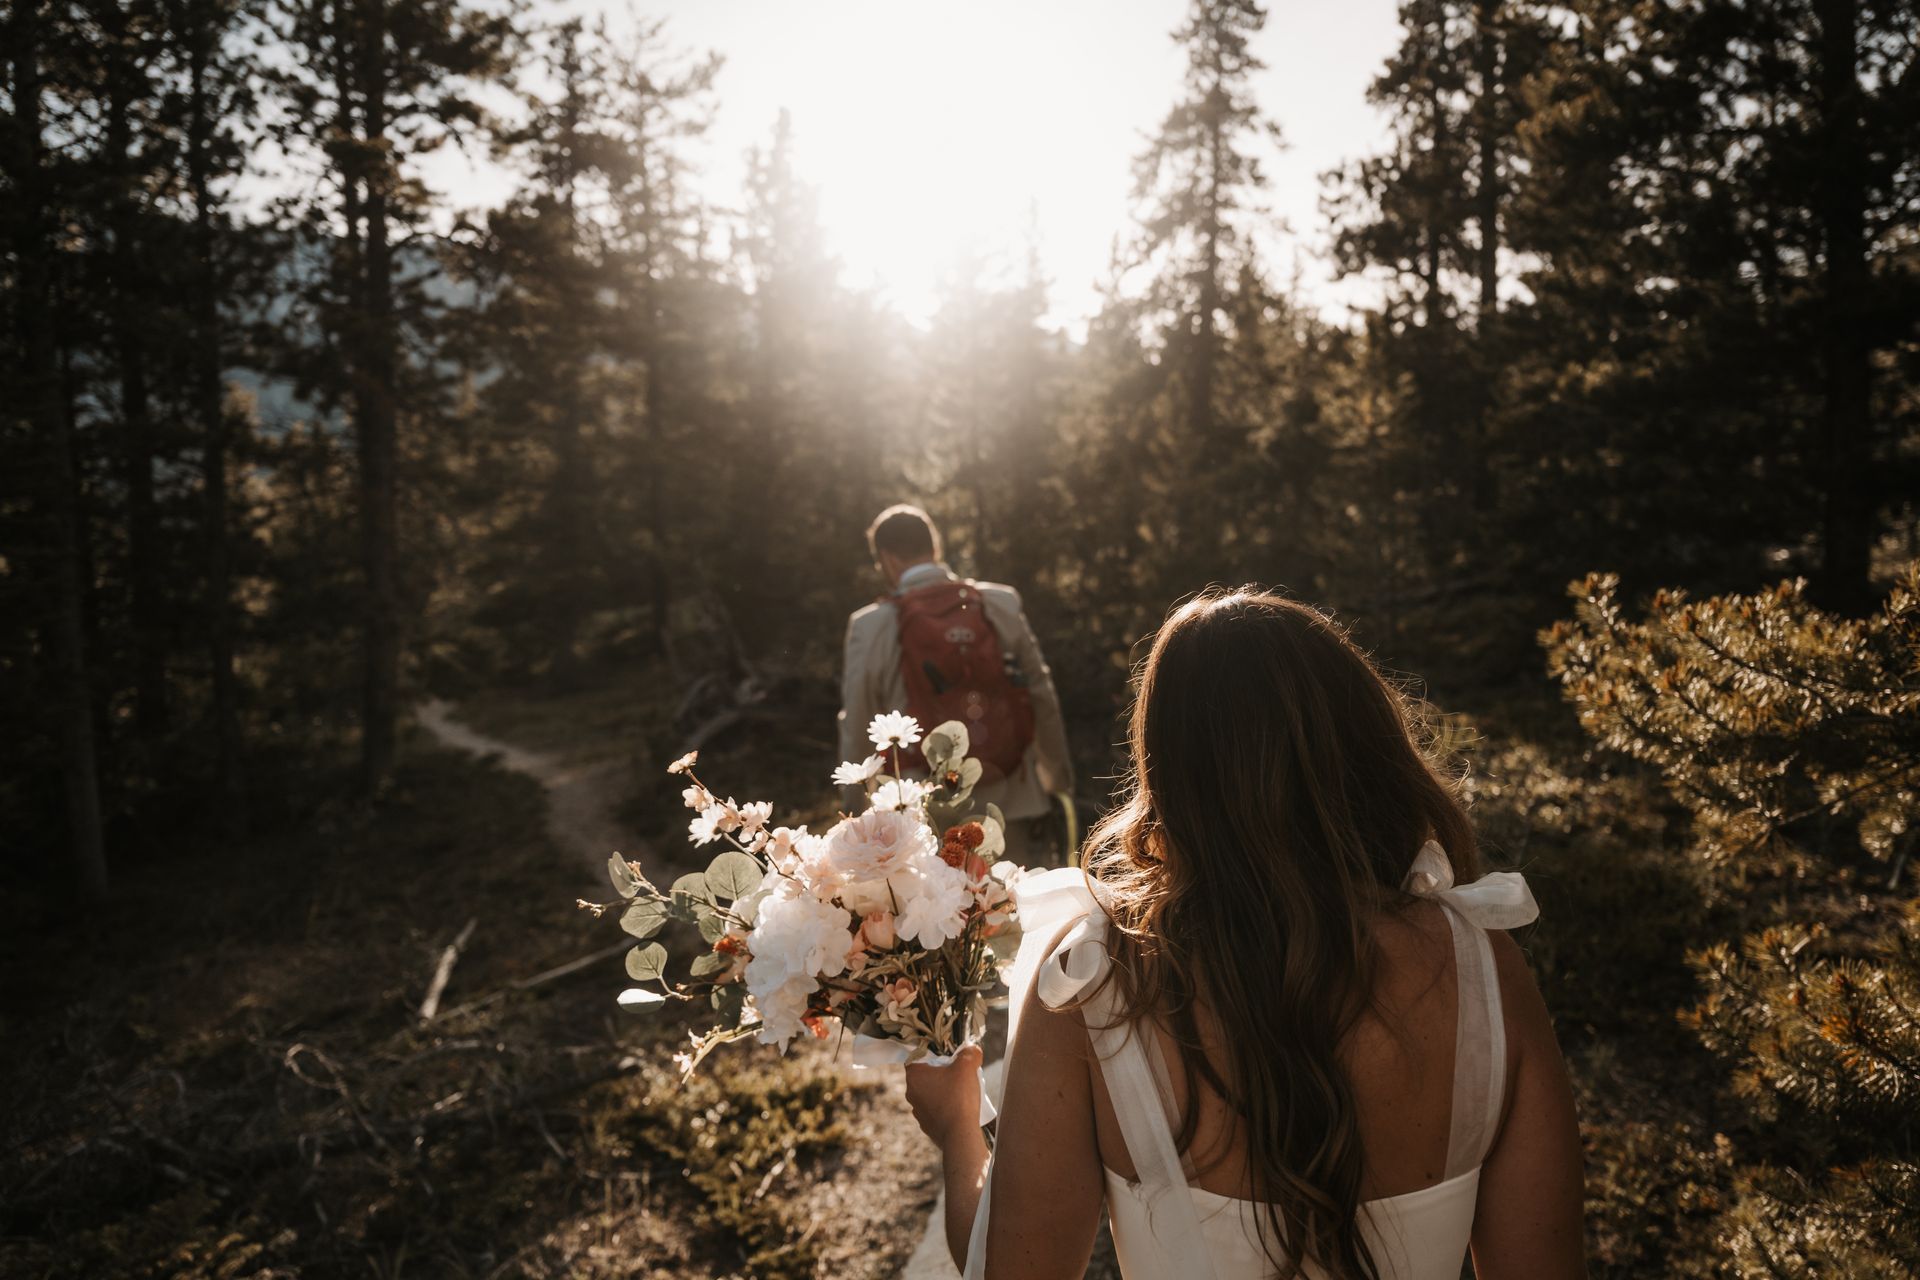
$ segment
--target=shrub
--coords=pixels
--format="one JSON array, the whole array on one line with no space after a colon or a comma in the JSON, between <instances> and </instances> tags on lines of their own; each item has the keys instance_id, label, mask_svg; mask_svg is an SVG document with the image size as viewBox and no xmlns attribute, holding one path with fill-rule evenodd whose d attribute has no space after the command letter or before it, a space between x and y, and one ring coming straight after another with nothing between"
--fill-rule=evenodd
<instances>
[{"instance_id":1,"label":"shrub","mask_svg":"<svg viewBox=\"0 0 1920 1280\"><path fill-rule=\"evenodd\" d=\"M1902 900L1895 888L1912 844L1920 780L1920 566L1914 566L1880 612L1855 621L1814 608L1796 581L1759 594L1693 601L1674 591L1655 594L1646 622L1628 621L1609 575L1575 584L1576 618L1543 634L1551 665L1587 732L1601 744L1656 767L1691 818L1691 849L1729 902L1757 880L1773 881L1775 892L1746 899L1747 938L1702 949L1691 958L1702 993L1686 1021L1734 1069L1729 1088L1756 1119L1716 1234L1735 1275L1888 1277L1920 1274L1920 1154L1915 1135L1920 1087L1920 903ZM1871 859L1889 865L1885 876L1860 876Z\"/></svg>"}]
</instances>

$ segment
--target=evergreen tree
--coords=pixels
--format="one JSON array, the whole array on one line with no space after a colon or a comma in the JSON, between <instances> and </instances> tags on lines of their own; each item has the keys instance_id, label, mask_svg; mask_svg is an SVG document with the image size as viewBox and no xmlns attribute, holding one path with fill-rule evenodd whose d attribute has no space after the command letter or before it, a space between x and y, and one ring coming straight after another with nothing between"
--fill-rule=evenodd
<instances>
[{"instance_id":1,"label":"evergreen tree","mask_svg":"<svg viewBox=\"0 0 1920 1280\"><path fill-rule=\"evenodd\" d=\"M1512 252L1508 221L1516 183L1526 82L1534 74L1549 39L1538 18L1506 0L1411 0L1401 6L1402 42L1369 90L1369 100L1391 119L1391 149L1338 173L1327 206L1336 223L1335 258L1342 271L1378 278L1383 290L1367 351L1380 361L1377 378L1395 390L1390 448L1407 456L1406 470L1424 477L1415 501L1434 573L1473 576L1472 561L1450 559L1484 548L1478 534L1496 506L1496 396L1508 362L1509 338L1502 323L1503 273Z\"/></svg>"},{"instance_id":2,"label":"evergreen tree","mask_svg":"<svg viewBox=\"0 0 1920 1280\"><path fill-rule=\"evenodd\" d=\"M408 603L400 541L402 427L419 425L433 408L423 401L433 378L423 359L432 304L424 289L420 258L402 259L400 242L428 222L434 198L408 171L415 158L478 126L483 116L472 89L504 68L514 29L515 14L452 0L410 5L387 0L280 0L273 18L286 63L276 68L282 142L293 152L326 161L325 183L300 203L303 252L322 256L326 275L311 284L325 349L307 353L304 386L327 406L346 406L355 435L363 586L362 786L370 792L382 786L393 767Z\"/></svg>"},{"instance_id":3,"label":"evergreen tree","mask_svg":"<svg viewBox=\"0 0 1920 1280\"><path fill-rule=\"evenodd\" d=\"M1920 566L1915 564L1879 612L1863 620L1823 611L1809 602L1804 582L1789 582L1762 594L1691 600L1676 592L1656 593L1646 622L1627 621L1610 576L1575 583L1576 618L1544 633L1552 669L1596 741L1656 766L1692 816L1694 852L1767 926L1736 944L1711 945L1693 959L1704 995L1688 1017L1707 1045L1732 1062L1736 1095L1774 1122L1739 1152L1746 1167L1719 1231L1739 1277L1904 1276L1920 1264L1920 1160L1910 1103L1920 1080L1920 901L1899 890L1920 811ZM1867 881L1862 853L1888 868ZM1755 897L1756 881L1774 891Z\"/></svg>"},{"instance_id":4,"label":"evergreen tree","mask_svg":"<svg viewBox=\"0 0 1920 1280\"><path fill-rule=\"evenodd\" d=\"M64 787L68 846L76 877L89 897L104 897L108 888L85 615L87 548L79 501L71 404L64 386L55 342L54 275L64 256L51 231L58 196L46 133L46 72L67 6L42 0L16 0L6 22L10 135L6 154L11 354L6 429L22 467L35 592L33 613L49 691L45 710L52 725Z\"/></svg>"},{"instance_id":5,"label":"evergreen tree","mask_svg":"<svg viewBox=\"0 0 1920 1280\"><path fill-rule=\"evenodd\" d=\"M576 21L547 32L545 58L554 96L531 99L527 121L501 136L500 155L527 168L525 183L505 207L491 214L471 272L480 294L459 345L483 382L478 401L490 464L475 473L474 508L506 513L489 535L490 556L470 571L484 576L468 587L485 605L471 619L507 634L510 649L550 664L547 672L564 682L577 672L587 618L605 599L617 549L608 542L602 457L610 450L607 360L605 183L600 176L610 148L603 134L608 87L593 44Z\"/></svg>"},{"instance_id":6,"label":"evergreen tree","mask_svg":"<svg viewBox=\"0 0 1920 1280\"><path fill-rule=\"evenodd\" d=\"M689 144L704 135L711 121L711 88L720 66L718 57L678 58L667 49L662 23L646 24L608 51L608 242L614 339L612 354L637 380L626 427L636 445L613 474L628 502L620 518L640 549L641 572L626 592L642 607L657 644L669 643L677 567L674 552L683 523L695 514L678 499L677 483L693 476L702 434L710 434L718 414L709 390L717 326L712 323L721 298L716 263L709 259L710 214L691 189ZM678 569L697 568L688 559Z\"/></svg>"},{"instance_id":7,"label":"evergreen tree","mask_svg":"<svg viewBox=\"0 0 1920 1280\"><path fill-rule=\"evenodd\" d=\"M179 142L190 231L189 269L184 289L188 340L186 416L197 432L201 470L200 548L204 574L203 627L217 792L229 832L246 828L245 752L236 661L238 646L232 547L236 537L229 460L244 422L228 405L226 368L235 345L229 336L232 296L248 277L239 270L242 248L229 210L232 188L245 168L245 129L257 127L255 88L241 43L243 28L255 16L252 0L168 0L165 36L175 69L170 113Z\"/></svg>"},{"instance_id":8,"label":"evergreen tree","mask_svg":"<svg viewBox=\"0 0 1920 1280\"><path fill-rule=\"evenodd\" d=\"M1138 260L1150 273L1143 301L1148 322L1157 328L1182 393L1175 422L1194 447L1217 454L1224 446L1216 386L1233 289L1254 257L1252 234L1265 182L1261 155L1282 143L1279 126L1263 116L1253 97L1253 80L1265 66L1250 50L1268 15L1258 0L1195 0L1187 20L1173 34L1188 58L1182 93L1135 164L1135 199L1140 202Z\"/></svg>"}]
</instances>

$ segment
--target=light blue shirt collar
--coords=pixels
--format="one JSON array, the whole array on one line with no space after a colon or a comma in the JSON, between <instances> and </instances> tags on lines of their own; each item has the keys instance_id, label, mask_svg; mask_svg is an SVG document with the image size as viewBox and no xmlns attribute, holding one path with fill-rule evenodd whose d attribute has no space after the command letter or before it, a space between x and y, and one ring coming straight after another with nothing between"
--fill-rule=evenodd
<instances>
[{"instance_id":1,"label":"light blue shirt collar","mask_svg":"<svg viewBox=\"0 0 1920 1280\"><path fill-rule=\"evenodd\" d=\"M923 562L912 566L903 571L894 592L898 595L941 581L951 580L955 575L943 562Z\"/></svg>"}]
</instances>

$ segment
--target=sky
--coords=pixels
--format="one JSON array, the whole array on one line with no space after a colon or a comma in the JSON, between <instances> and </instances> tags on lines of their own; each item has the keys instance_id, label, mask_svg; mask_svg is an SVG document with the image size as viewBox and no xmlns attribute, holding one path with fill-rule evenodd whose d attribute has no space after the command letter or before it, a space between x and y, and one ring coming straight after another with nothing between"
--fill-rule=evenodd
<instances>
[{"instance_id":1,"label":"sky","mask_svg":"<svg viewBox=\"0 0 1920 1280\"><path fill-rule=\"evenodd\" d=\"M723 55L713 127L698 154L705 194L723 206L738 207L749 148L765 144L783 107L793 118L796 169L818 192L824 231L852 287L872 290L907 318L923 322L936 308L942 279L966 252L1013 266L1024 263L1031 235L1049 284L1050 323L1077 333L1094 310L1116 237L1130 225L1132 161L1179 91L1185 56L1169 36L1185 15L1189 0L655 0L634 7L574 0L574 11L604 11L612 23L663 17L670 45ZM1273 0L1255 51L1267 63L1256 96L1286 134L1288 148L1268 159L1272 214L1286 226L1263 244L1268 273L1331 313L1361 296L1359 282L1334 283L1324 257L1325 221L1319 210L1322 173L1381 145L1384 121L1365 101L1366 88L1397 42L1396 0ZM469 175L468 186L487 186L484 175Z\"/></svg>"}]
</instances>

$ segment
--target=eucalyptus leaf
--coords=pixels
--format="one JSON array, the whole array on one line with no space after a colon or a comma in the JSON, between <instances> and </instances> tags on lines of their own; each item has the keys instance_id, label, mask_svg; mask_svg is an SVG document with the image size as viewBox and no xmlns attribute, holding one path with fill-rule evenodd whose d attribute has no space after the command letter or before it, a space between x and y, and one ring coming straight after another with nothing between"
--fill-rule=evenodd
<instances>
[{"instance_id":1,"label":"eucalyptus leaf","mask_svg":"<svg viewBox=\"0 0 1920 1280\"><path fill-rule=\"evenodd\" d=\"M633 948L627 953L625 965L628 976L637 981L649 981L657 979L663 975L668 959L668 954L664 946L656 942Z\"/></svg>"},{"instance_id":2,"label":"eucalyptus leaf","mask_svg":"<svg viewBox=\"0 0 1920 1280\"><path fill-rule=\"evenodd\" d=\"M936 773L944 772L966 757L970 746L970 739L968 731L963 723L957 720L950 720L935 728L927 734L921 749L929 764Z\"/></svg>"},{"instance_id":3,"label":"eucalyptus leaf","mask_svg":"<svg viewBox=\"0 0 1920 1280\"><path fill-rule=\"evenodd\" d=\"M934 732L951 739L954 744L954 755L964 757L970 751L970 734L964 722L957 719L951 719L935 727Z\"/></svg>"},{"instance_id":4,"label":"eucalyptus leaf","mask_svg":"<svg viewBox=\"0 0 1920 1280\"><path fill-rule=\"evenodd\" d=\"M738 1027L744 1011L745 993L744 984L736 982L719 986L714 989L710 998L711 1005L720 1015L724 1026L730 1029Z\"/></svg>"},{"instance_id":5,"label":"eucalyptus leaf","mask_svg":"<svg viewBox=\"0 0 1920 1280\"><path fill-rule=\"evenodd\" d=\"M943 832L963 821L971 805L963 801L959 803L943 803L939 798L942 793L937 790L931 794L926 802L926 813L930 824L935 831Z\"/></svg>"},{"instance_id":6,"label":"eucalyptus leaf","mask_svg":"<svg viewBox=\"0 0 1920 1280\"><path fill-rule=\"evenodd\" d=\"M690 967L690 975L695 978L704 978L725 970L730 962L728 957L710 952L695 958Z\"/></svg>"},{"instance_id":7,"label":"eucalyptus leaf","mask_svg":"<svg viewBox=\"0 0 1920 1280\"><path fill-rule=\"evenodd\" d=\"M610 857L608 866L611 882L622 898L635 898L641 890L641 882L625 858L616 852Z\"/></svg>"},{"instance_id":8,"label":"eucalyptus leaf","mask_svg":"<svg viewBox=\"0 0 1920 1280\"><path fill-rule=\"evenodd\" d=\"M987 939L987 945L997 961L998 966L1003 967L1010 965L1017 954L1022 934L1017 928L1009 928Z\"/></svg>"},{"instance_id":9,"label":"eucalyptus leaf","mask_svg":"<svg viewBox=\"0 0 1920 1280\"><path fill-rule=\"evenodd\" d=\"M646 1011L660 1006L666 1003L666 997L658 992L641 988L631 988L621 992L616 1000L620 1006L639 1011Z\"/></svg>"},{"instance_id":10,"label":"eucalyptus leaf","mask_svg":"<svg viewBox=\"0 0 1920 1280\"><path fill-rule=\"evenodd\" d=\"M755 858L736 850L728 850L718 854L705 873L705 882L716 897L728 900L736 900L747 895L759 885L765 874L763 867Z\"/></svg>"},{"instance_id":11,"label":"eucalyptus leaf","mask_svg":"<svg viewBox=\"0 0 1920 1280\"><path fill-rule=\"evenodd\" d=\"M984 767L980 760L968 757L959 763L958 770L960 781L956 790L963 795L971 792L981 779Z\"/></svg>"},{"instance_id":12,"label":"eucalyptus leaf","mask_svg":"<svg viewBox=\"0 0 1920 1280\"><path fill-rule=\"evenodd\" d=\"M702 908L697 911L697 925L702 938L710 944L716 942L726 933L728 926L727 920L711 908Z\"/></svg>"},{"instance_id":13,"label":"eucalyptus leaf","mask_svg":"<svg viewBox=\"0 0 1920 1280\"><path fill-rule=\"evenodd\" d=\"M981 821L984 834L983 842L975 852L981 857L991 863L999 858L1006 851L1006 841L1003 823L993 820L990 815Z\"/></svg>"},{"instance_id":14,"label":"eucalyptus leaf","mask_svg":"<svg viewBox=\"0 0 1920 1280\"><path fill-rule=\"evenodd\" d=\"M657 900L649 899L632 902L622 911L619 922L623 930L640 939L650 938L659 932L671 915L667 905Z\"/></svg>"},{"instance_id":15,"label":"eucalyptus leaf","mask_svg":"<svg viewBox=\"0 0 1920 1280\"><path fill-rule=\"evenodd\" d=\"M710 906L713 896L705 876L700 873L690 873L680 877L673 883L670 893L674 917L689 922L696 921L701 908Z\"/></svg>"}]
</instances>

